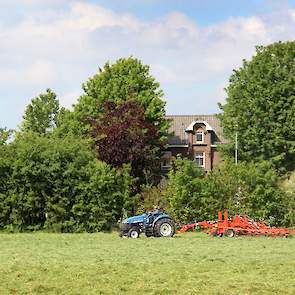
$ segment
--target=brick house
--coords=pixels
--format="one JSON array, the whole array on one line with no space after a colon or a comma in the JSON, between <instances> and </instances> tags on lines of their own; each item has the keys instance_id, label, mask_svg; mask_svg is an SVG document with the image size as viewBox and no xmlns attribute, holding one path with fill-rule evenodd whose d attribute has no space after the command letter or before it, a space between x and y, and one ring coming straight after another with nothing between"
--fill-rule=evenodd
<instances>
[{"instance_id":1,"label":"brick house","mask_svg":"<svg viewBox=\"0 0 295 295\"><path fill-rule=\"evenodd\" d=\"M171 120L171 126L168 132L172 134L167 141L167 148L164 154L162 164L162 169L167 170L171 168L171 157L180 154L195 161L197 165L207 171L211 170L214 167L222 160L220 152L217 151L217 146L227 142L222 136L222 130L219 119L214 115L167 115L166 118Z\"/></svg>"}]
</instances>

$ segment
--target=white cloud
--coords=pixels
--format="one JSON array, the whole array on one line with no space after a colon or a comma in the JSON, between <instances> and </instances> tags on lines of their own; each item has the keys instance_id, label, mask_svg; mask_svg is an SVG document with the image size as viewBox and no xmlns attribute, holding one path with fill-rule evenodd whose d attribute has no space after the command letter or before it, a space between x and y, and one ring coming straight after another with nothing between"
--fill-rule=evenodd
<instances>
[{"instance_id":1,"label":"white cloud","mask_svg":"<svg viewBox=\"0 0 295 295\"><path fill-rule=\"evenodd\" d=\"M51 63L47 61L39 60L34 63L30 66L28 68L25 72L24 75L24 79L29 82L40 84L48 83L49 84L54 82L57 77L57 73L54 65Z\"/></svg>"},{"instance_id":2,"label":"white cloud","mask_svg":"<svg viewBox=\"0 0 295 295\"><path fill-rule=\"evenodd\" d=\"M290 15L294 22L295 22L295 9L290 9L289 12Z\"/></svg>"},{"instance_id":3,"label":"white cloud","mask_svg":"<svg viewBox=\"0 0 295 295\"><path fill-rule=\"evenodd\" d=\"M220 24L214 25L209 28L209 34L220 34L223 38L235 40L238 39L244 41L245 39L250 40L255 40L263 38L263 39L267 37L267 33L265 25L261 18L255 16L251 17L247 17L231 18L225 22Z\"/></svg>"},{"instance_id":4,"label":"white cloud","mask_svg":"<svg viewBox=\"0 0 295 295\"><path fill-rule=\"evenodd\" d=\"M2 68L0 71L0 81L11 82L24 85L29 84L37 85L42 84L46 85L54 82L57 77L57 73L55 67L55 65L47 61L43 60L38 60L29 65L28 63L27 67L21 68Z\"/></svg>"},{"instance_id":5,"label":"white cloud","mask_svg":"<svg viewBox=\"0 0 295 295\"><path fill-rule=\"evenodd\" d=\"M230 18L215 25L201 26L184 14L176 12L151 20L142 20L128 13L119 13L86 1L52 1L45 2L54 4L45 10L40 9L24 15L9 26L0 25L0 39L1 43L0 54L0 80L10 87L15 86L31 88L36 85L57 89L61 95L61 102L68 107L75 102L80 93L77 87L108 60L114 61L118 57L133 55L142 59L144 63L150 64L152 72L161 83L167 95L169 109L173 111L173 106L179 106L179 98L185 102L180 104L183 108L174 111L187 113L200 111L191 106L185 111L188 104L184 100L198 96L198 85L212 85L207 104L211 104L211 112L217 111L216 100L211 97L212 93L224 99L223 87L232 70L240 66L243 58L250 58L255 52L255 44L266 44L280 40L295 40L295 10L289 10L279 16L266 15ZM42 2L35 0L22 0L32 7ZM58 3L63 3L62 9L58 9Z\"/></svg>"},{"instance_id":6,"label":"white cloud","mask_svg":"<svg viewBox=\"0 0 295 295\"><path fill-rule=\"evenodd\" d=\"M93 31L100 28L118 26L124 29L129 30L138 30L139 22L135 18L130 15L126 14L117 14L108 9L104 8L100 6L79 2L73 4L68 18L61 22L65 27L74 30L80 30Z\"/></svg>"},{"instance_id":7,"label":"white cloud","mask_svg":"<svg viewBox=\"0 0 295 295\"><path fill-rule=\"evenodd\" d=\"M79 98L82 93L82 90L75 90L71 91L63 93L58 97L61 104L63 106L70 109L72 108L73 101L74 102Z\"/></svg>"}]
</instances>

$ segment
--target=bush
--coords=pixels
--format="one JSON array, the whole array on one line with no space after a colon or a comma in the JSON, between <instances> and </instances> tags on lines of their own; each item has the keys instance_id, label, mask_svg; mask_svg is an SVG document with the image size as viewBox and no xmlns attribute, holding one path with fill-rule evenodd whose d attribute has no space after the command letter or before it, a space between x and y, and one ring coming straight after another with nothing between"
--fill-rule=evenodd
<instances>
[{"instance_id":1,"label":"bush","mask_svg":"<svg viewBox=\"0 0 295 295\"><path fill-rule=\"evenodd\" d=\"M285 215L285 218L287 225L291 226L295 226L295 171L294 171L287 176L282 182L281 185L282 189L286 192L285 201L287 205L287 211Z\"/></svg>"},{"instance_id":2,"label":"bush","mask_svg":"<svg viewBox=\"0 0 295 295\"><path fill-rule=\"evenodd\" d=\"M117 170L103 162L94 160L84 167L82 172L87 181L82 181L78 186L78 192L75 197L75 203L72 208L72 211L75 222L75 231L86 231L91 232L105 230L109 230L122 216L124 208L131 208L131 200L129 200L130 188L131 187L130 168L125 165L125 169Z\"/></svg>"},{"instance_id":3,"label":"bush","mask_svg":"<svg viewBox=\"0 0 295 295\"><path fill-rule=\"evenodd\" d=\"M195 162L187 159L177 158L174 161L174 169L169 172L168 176L169 182L166 193L166 196L169 201L170 206L169 211L174 217L176 221L183 223L192 221L196 218L201 219L205 218L209 208L204 203L208 198L204 195L206 182L205 179L205 173L201 169L196 166Z\"/></svg>"},{"instance_id":4,"label":"bush","mask_svg":"<svg viewBox=\"0 0 295 295\"><path fill-rule=\"evenodd\" d=\"M169 205L166 194L167 185L167 181L164 177L161 182L156 186L153 186L147 185L142 188L141 197L141 201L137 209L137 214L141 214L145 212L150 211L156 208L158 209L165 210L163 211L169 210Z\"/></svg>"},{"instance_id":5,"label":"bush","mask_svg":"<svg viewBox=\"0 0 295 295\"><path fill-rule=\"evenodd\" d=\"M116 170L96 159L87 141L71 137L60 139L49 136L41 136L26 133L21 135L12 143L1 148L0 153L0 228L12 227L16 230L34 230L43 229L66 232L79 231L97 231L109 228L110 224L116 222L121 215L124 207L128 207L129 188L132 181L127 168Z\"/></svg>"},{"instance_id":6,"label":"bush","mask_svg":"<svg viewBox=\"0 0 295 295\"><path fill-rule=\"evenodd\" d=\"M279 177L268 162L263 162L258 164L250 163L240 163L236 166L233 162L228 161L206 174L197 167L193 161L178 158L174 160L175 169L168 173L169 183L166 194L170 205L170 212L178 222L186 223L195 220L216 219L218 210L228 210L231 215L238 214L246 214L255 219L260 219L265 220L273 224L282 224L287 222L285 216L288 211L288 206L284 192L278 187Z\"/></svg>"},{"instance_id":7,"label":"bush","mask_svg":"<svg viewBox=\"0 0 295 295\"><path fill-rule=\"evenodd\" d=\"M257 220L264 220L268 222L272 225L277 225L285 223L285 214L288 210L288 206L286 202L285 193L279 188L279 176L269 162L251 163L241 162L237 165L230 161L227 161L216 169L208 174L208 180L211 184L210 191L212 197L218 200L219 208L223 210L228 209L233 214L245 214Z\"/></svg>"}]
</instances>

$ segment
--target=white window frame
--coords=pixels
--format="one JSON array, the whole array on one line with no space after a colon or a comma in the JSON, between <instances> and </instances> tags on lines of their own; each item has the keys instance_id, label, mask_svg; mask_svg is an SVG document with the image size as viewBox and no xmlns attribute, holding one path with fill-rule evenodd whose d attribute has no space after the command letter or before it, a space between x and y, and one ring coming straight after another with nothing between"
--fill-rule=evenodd
<instances>
[{"instance_id":1,"label":"white window frame","mask_svg":"<svg viewBox=\"0 0 295 295\"><path fill-rule=\"evenodd\" d=\"M195 160L198 167L205 168L205 158L206 160L205 156L205 152L195 152ZM198 165L198 163L197 159L203 159L203 165ZM202 156L197 156L197 154L202 154Z\"/></svg>"},{"instance_id":2,"label":"white window frame","mask_svg":"<svg viewBox=\"0 0 295 295\"><path fill-rule=\"evenodd\" d=\"M195 133L196 139L196 143L204 143L204 131L196 131ZM202 135L202 140L201 141L197 140L197 135L200 134Z\"/></svg>"},{"instance_id":3,"label":"white window frame","mask_svg":"<svg viewBox=\"0 0 295 295\"><path fill-rule=\"evenodd\" d=\"M165 169L168 169L172 168L172 153L173 152L168 151L164 152L163 159L168 159L170 160L168 165L164 165L162 160L161 165L161 167Z\"/></svg>"}]
</instances>

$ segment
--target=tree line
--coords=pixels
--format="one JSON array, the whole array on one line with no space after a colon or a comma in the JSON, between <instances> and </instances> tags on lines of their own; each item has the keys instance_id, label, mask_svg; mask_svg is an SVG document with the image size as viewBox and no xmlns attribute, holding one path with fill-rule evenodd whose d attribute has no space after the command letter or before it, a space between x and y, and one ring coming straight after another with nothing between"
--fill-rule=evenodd
<instances>
[{"instance_id":1,"label":"tree line","mask_svg":"<svg viewBox=\"0 0 295 295\"><path fill-rule=\"evenodd\" d=\"M165 103L160 85L149 72L149 67L133 57L119 59L113 64L108 63L82 85L83 93L71 110L61 107L54 91L48 89L32 100L25 111L20 129L11 136L12 130L0 128L0 229L13 231L40 230L71 232L87 231L92 232L110 229L125 214L132 214L151 209L156 206L165 209L180 223L204 219L215 219L218 210L229 209L231 213L242 213L277 224L294 225L294 190L285 190L279 183L292 172L295 162L294 149L295 87L295 42L279 42L264 47L260 46L251 61L244 61L243 66L230 77L226 102L221 106L220 119L229 140L234 132L238 132L239 140L240 163L236 166L232 162L233 147L231 143L222 148L225 160L223 164L206 174L191 161L179 158L174 159L173 169L166 175L162 173L160 163L170 122L165 119Z\"/></svg>"}]
</instances>

